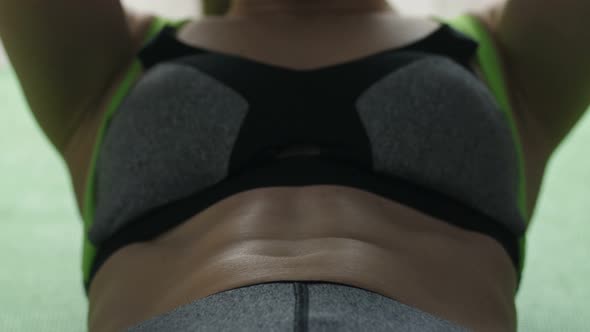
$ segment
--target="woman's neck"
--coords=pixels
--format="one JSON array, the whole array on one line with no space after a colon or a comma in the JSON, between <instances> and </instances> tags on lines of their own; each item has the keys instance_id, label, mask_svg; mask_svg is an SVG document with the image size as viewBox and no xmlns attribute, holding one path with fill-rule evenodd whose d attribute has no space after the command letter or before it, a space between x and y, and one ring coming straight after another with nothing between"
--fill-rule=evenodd
<instances>
[{"instance_id":1,"label":"woman's neck","mask_svg":"<svg viewBox=\"0 0 590 332\"><path fill-rule=\"evenodd\" d=\"M233 0L226 17L254 17L258 19L262 19L268 17L329 17L347 15L360 15L376 13L389 13L394 11L394 9L387 0Z\"/></svg>"}]
</instances>

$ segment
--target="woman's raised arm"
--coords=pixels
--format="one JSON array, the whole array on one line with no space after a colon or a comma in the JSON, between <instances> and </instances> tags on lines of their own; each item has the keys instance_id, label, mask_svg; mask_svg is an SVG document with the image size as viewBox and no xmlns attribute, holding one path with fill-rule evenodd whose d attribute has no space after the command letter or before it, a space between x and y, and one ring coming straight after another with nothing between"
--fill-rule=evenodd
<instances>
[{"instance_id":1,"label":"woman's raised arm","mask_svg":"<svg viewBox=\"0 0 590 332\"><path fill-rule=\"evenodd\" d=\"M73 133L93 102L101 96L102 92L131 57L133 50L132 37L125 13L119 0L0 0L0 36L29 106L39 124L52 144L63 154Z\"/></svg>"},{"instance_id":2,"label":"woman's raised arm","mask_svg":"<svg viewBox=\"0 0 590 332\"><path fill-rule=\"evenodd\" d=\"M590 104L590 0L508 0L504 5L500 4L495 11L488 14L488 23L496 38L517 93L524 105L526 113L538 123L544 133L552 151L559 145L582 116Z\"/></svg>"}]
</instances>

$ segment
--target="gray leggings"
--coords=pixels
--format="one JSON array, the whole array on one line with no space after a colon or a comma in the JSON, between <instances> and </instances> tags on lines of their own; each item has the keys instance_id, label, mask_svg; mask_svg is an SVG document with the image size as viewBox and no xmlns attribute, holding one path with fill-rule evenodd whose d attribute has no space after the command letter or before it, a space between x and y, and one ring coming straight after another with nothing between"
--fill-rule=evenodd
<instances>
[{"instance_id":1,"label":"gray leggings","mask_svg":"<svg viewBox=\"0 0 590 332\"><path fill-rule=\"evenodd\" d=\"M311 331L417 331L423 332L432 331L468 331L467 329L445 320L398 302L392 299L370 291L346 285L324 282L289 281L265 283L237 288L214 294L145 321L127 330L132 332L163 331L183 332L188 331L292 331L296 332Z\"/></svg>"}]
</instances>

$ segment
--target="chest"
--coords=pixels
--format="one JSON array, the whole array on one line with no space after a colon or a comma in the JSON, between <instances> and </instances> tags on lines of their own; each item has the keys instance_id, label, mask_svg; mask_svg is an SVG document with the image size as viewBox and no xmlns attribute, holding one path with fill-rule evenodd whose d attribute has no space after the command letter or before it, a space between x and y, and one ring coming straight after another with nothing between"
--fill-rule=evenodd
<instances>
[{"instance_id":1,"label":"chest","mask_svg":"<svg viewBox=\"0 0 590 332\"><path fill-rule=\"evenodd\" d=\"M394 48L422 37L436 28L431 24L417 24L403 32L387 36L383 31L393 31L391 26L372 27L370 31L361 31L361 33L372 33L376 38L348 43L344 42L342 35L332 35L331 45L346 45L340 48L326 47L326 40L330 39L328 34L311 39L304 40L301 33L298 37L306 47L297 47L298 53L291 44L290 52L276 50L285 48L272 47L282 43L273 38L264 39L260 33L253 33L250 41L244 44L244 38L238 38L228 30L218 29L214 31L192 27L181 31L179 38L196 45L207 45L209 49L222 51L226 53L238 55L264 63L268 63L287 68L304 69L323 67L331 64L362 57L382 50ZM77 134L77 149L68 162L78 204L81 212L86 178L92 155L92 151L104 113L123 77L124 73L120 73L93 113L89 117ZM517 96L513 96L514 117L522 144L525 161L525 171L527 178L528 211L533 211L546 161L549 154L539 142L535 128L519 109L520 104ZM472 66L480 79L485 85L485 79L479 70L477 63L473 62ZM212 36L218 36L218 39L210 40ZM320 50L314 53L309 49ZM262 44L266 39L267 47Z\"/></svg>"}]
</instances>

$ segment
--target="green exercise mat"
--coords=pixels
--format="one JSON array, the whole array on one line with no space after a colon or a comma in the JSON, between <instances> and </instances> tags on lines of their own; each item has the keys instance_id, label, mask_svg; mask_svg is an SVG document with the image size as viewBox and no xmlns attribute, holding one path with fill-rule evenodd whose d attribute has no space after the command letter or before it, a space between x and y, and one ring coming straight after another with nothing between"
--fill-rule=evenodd
<instances>
[{"instance_id":1,"label":"green exercise mat","mask_svg":"<svg viewBox=\"0 0 590 332\"><path fill-rule=\"evenodd\" d=\"M0 331L85 331L87 303L83 290L81 269L82 220L77 210L73 192L66 166L49 143L28 109L13 72L9 69L0 70L0 225ZM555 153L549 163L538 203L529 230L526 261L522 283L517 299L519 331L590 331L590 230L590 116L589 111Z\"/></svg>"}]
</instances>

